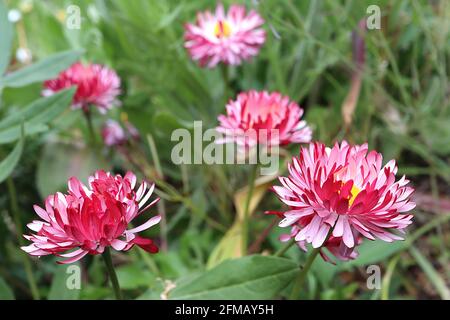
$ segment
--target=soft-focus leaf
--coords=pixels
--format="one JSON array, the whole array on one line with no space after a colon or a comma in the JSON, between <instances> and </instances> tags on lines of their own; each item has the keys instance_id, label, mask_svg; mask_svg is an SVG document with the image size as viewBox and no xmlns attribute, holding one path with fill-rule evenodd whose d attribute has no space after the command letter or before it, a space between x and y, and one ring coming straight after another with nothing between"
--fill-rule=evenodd
<instances>
[{"instance_id":1,"label":"soft-focus leaf","mask_svg":"<svg viewBox=\"0 0 450 320\"><path fill-rule=\"evenodd\" d=\"M326 262L320 257L318 257L314 262L312 266L311 267L311 271L315 274L318 279L324 286L328 286L331 282L336 274L339 270L340 269L336 266L328 262Z\"/></svg>"},{"instance_id":2,"label":"soft-focus leaf","mask_svg":"<svg viewBox=\"0 0 450 320\"><path fill-rule=\"evenodd\" d=\"M283 258L267 256L254 255L232 260L228 260L188 282L178 286L170 292L169 299L259 299L270 299L277 295L280 291L286 287L298 271L298 266L293 261Z\"/></svg>"},{"instance_id":3,"label":"soft-focus leaf","mask_svg":"<svg viewBox=\"0 0 450 320\"><path fill-rule=\"evenodd\" d=\"M168 136L170 137L173 131L180 128L189 128L190 123L186 123L167 112L160 112L162 113L155 114L152 120L153 126L158 134L162 136Z\"/></svg>"},{"instance_id":4,"label":"soft-focus leaf","mask_svg":"<svg viewBox=\"0 0 450 320\"><path fill-rule=\"evenodd\" d=\"M155 275L148 270L145 265L136 263L121 267L116 270L119 282L122 289L135 289L141 287L148 287L152 285L155 280Z\"/></svg>"},{"instance_id":5,"label":"soft-focus leaf","mask_svg":"<svg viewBox=\"0 0 450 320\"><path fill-rule=\"evenodd\" d=\"M425 141L431 148L436 154L443 155L450 155L450 145L449 141L450 135L450 128L449 124L450 118L449 116L440 118L439 117L433 118L427 118L422 121L421 133Z\"/></svg>"},{"instance_id":6,"label":"soft-focus leaf","mask_svg":"<svg viewBox=\"0 0 450 320\"><path fill-rule=\"evenodd\" d=\"M409 244L405 241L397 241L390 243L379 240L372 241L366 240L358 247L359 256L354 260L349 261L341 264L342 268L345 269L352 267L366 266L372 264L385 260L389 257L395 253L407 248Z\"/></svg>"},{"instance_id":7,"label":"soft-focus leaf","mask_svg":"<svg viewBox=\"0 0 450 320\"><path fill-rule=\"evenodd\" d=\"M17 164L18 163L22 153L24 144L24 138L22 135L22 137L11 152L5 159L0 162L0 183L4 181L11 173L14 169Z\"/></svg>"},{"instance_id":8,"label":"soft-focus leaf","mask_svg":"<svg viewBox=\"0 0 450 320\"><path fill-rule=\"evenodd\" d=\"M75 91L75 87L65 90L48 97L43 97L38 99L26 106L21 110L13 113L0 121L0 130L2 130L21 123L22 121L26 121L27 123L40 124L48 123L58 116L61 113L66 110L70 102Z\"/></svg>"},{"instance_id":9,"label":"soft-focus leaf","mask_svg":"<svg viewBox=\"0 0 450 320\"><path fill-rule=\"evenodd\" d=\"M442 299L446 300L450 300L450 290L447 285L445 281L436 270L433 266L431 262L418 250L414 246L409 249L411 254L415 259L417 263L422 269L434 287L441 297Z\"/></svg>"},{"instance_id":10,"label":"soft-focus leaf","mask_svg":"<svg viewBox=\"0 0 450 320\"><path fill-rule=\"evenodd\" d=\"M16 141L21 135L21 125L16 125L14 126L0 131L0 144L10 143ZM32 135L39 133L41 133L47 130L48 130L48 126L43 124L24 123L24 132L25 136Z\"/></svg>"},{"instance_id":11,"label":"soft-focus leaf","mask_svg":"<svg viewBox=\"0 0 450 320\"><path fill-rule=\"evenodd\" d=\"M65 69L78 60L83 52L81 51L64 51L66 52L57 53L41 60L29 66L27 66L17 71L7 74L4 78L0 80L0 86L7 87L21 87L35 82L39 82L50 79L57 76L59 72Z\"/></svg>"},{"instance_id":12,"label":"soft-focus leaf","mask_svg":"<svg viewBox=\"0 0 450 320\"><path fill-rule=\"evenodd\" d=\"M14 296L13 292L6 282L0 277L0 300L14 300Z\"/></svg>"},{"instance_id":13,"label":"soft-focus leaf","mask_svg":"<svg viewBox=\"0 0 450 320\"><path fill-rule=\"evenodd\" d=\"M9 64L10 60L12 46L13 32L13 27L8 18L8 10L4 2L0 0L0 28L1 32L0 39L0 78L6 70Z\"/></svg>"},{"instance_id":14,"label":"soft-focus leaf","mask_svg":"<svg viewBox=\"0 0 450 320\"><path fill-rule=\"evenodd\" d=\"M80 294L80 289L73 288L73 284L70 277L75 277L78 275L73 270L76 270L75 268L80 268L78 263L67 265L56 265L56 269L54 273L52 282L48 296L48 300L77 300ZM81 278L81 270L79 274ZM67 269L70 267L71 269Z\"/></svg>"},{"instance_id":15,"label":"soft-focus leaf","mask_svg":"<svg viewBox=\"0 0 450 320\"><path fill-rule=\"evenodd\" d=\"M50 142L44 146L38 166L37 173L37 185L40 195L44 197L55 192L66 188L68 178L73 176L77 177L82 181L87 183L87 178L97 170L103 169L108 171L111 165L105 162L94 150L73 144L66 144L55 142ZM54 174L56 172L59 174Z\"/></svg>"}]
</instances>

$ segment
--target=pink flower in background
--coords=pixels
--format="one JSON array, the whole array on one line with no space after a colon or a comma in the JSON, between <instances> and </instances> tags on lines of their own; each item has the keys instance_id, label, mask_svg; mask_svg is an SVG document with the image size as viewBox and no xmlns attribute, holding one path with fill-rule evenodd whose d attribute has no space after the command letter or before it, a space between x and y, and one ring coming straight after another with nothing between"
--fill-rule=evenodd
<instances>
[{"instance_id":1,"label":"pink flower in background","mask_svg":"<svg viewBox=\"0 0 450 320\"><path fill-rule=\"evenodd\" d=\"M252 10L247 14L244 6L238 5L232 5L226 15L224 11L223 5L219 4L214 15L209 11L198 13L196 24L186 24L185 29L185 46L194 61L199 61L200 65L212 68L220 62L232 65L239 65L242 61L258 54L260 48L265 41L265 30L258 28L265 22L258 13Z\"/></svg>"},{"instance_id":2,"label":"pink flower in background","mask_svg":"<svg viewBox=\"0 0 450 320\"><path fill-rule=\"evenodd\" d=\"M312 131L301 118L303 114L303 109L299 107L297 103L290 101L289 97L283 96L279 92L269 93L265 91L259 92L253 90L248 92L240 93L235 101L230 101L226 107L227 115L220 115L218 119L220 123L217 131L225 135L225 139L218 142L234 142L241 146L247 146L252 147L260 143L270 145L284 145L290 143L307 143L311 141ZM256 131L256 135L250 133ZM276 130L276 134L271 132Z\"/></svg>"},{"instance_id":3,"label":"pink flower in background","mask_svg":"<svg viewBox=\"0 0 450 320\"><path fill-rule=\"evenodd\" d=\"M105 145L110 146L119 145L124 143L127 139L126 140L126 135L124 130L118 122L110 119L105 122L105 123L102 129L102 137L105 144Z\"/></svg>"},{"instance_id":4,"label":"pink flower in background","mask_svg":"<svg viewBox=\"0 0 450 320\"><path fill-rule=\"evenodd\" d=\"M102 134L103 142L108 146L114 146L121 145L125 143L131 139L138 140L140 137L139 133L135 127L131 123L126 120L124 129L116 120L108 119L105 123L102 129Z\"/></svg>"},{"instance_id":5,"label":"pink flower in background","mask_svg":"<svg viewBox=\"0 0 450 320\"><path fill-rule=\"evenodd\" d=\"M54 79L45 81L44 84L43 96L53 95L54 93L73 86L77 87L72 103L72 107L76 109L81 108L86 111L89 109L90 105L95 105L101 113L106 113L107 110L120 104L116 98L120 93L120 80L115 71L98 64L84 65L78 61L66 70L60 73L58 77Z\"/></svg>"},{"instance_id":6,"label":"pink flower in background","mask_svg":"<svg viewBox=\"0 0 450 320\"><path fill-rule=\"evenodd\" d=\"M274 190L282 202L289 206L290 210L280 213L284 218L280 223L281 227L292 226L291 235L298 242L305 241L317 249L323 245L331 228L332 232L326 246L333 244L335 255L339 258L352 258L353 251L362 237L372 240L379 239L389 242L403 239L392 230L404 233L413 216L405 213L415 208L415 203L410 200L414 189L407 186L409 182L404 176L396 182L397 167L394 160L389 161L383 168L382 163L382 155L374 151L368 152L367 144L352 146L345 141L340 144L336 144L331 149L320 143L311 143L309 148L301 148L299 157L294 157L292 163L288 165L289 177L279 177L282 186L273 186Z\"/></svg>"},{"instance_id":7,"label":"pink flower in background","mask_svg":"<svg viewBox=\"0 0 450 320\"><path fill-rule=\"evenodd\" d=\"M149 185L144 181L136 191L136 176L129 171L124 177L99 170L93 176L89 177L89 183L87 187L74 177L68 179L68 194L57 193L48 197L45 202L45 209L35 205L34 210L42 220L36 220L27 225L36 234L24 235L26 239L32 241L31 245L21 248L26 252L34 256L48 255L53 254L67 259L58 263L71 263L80 259L87 254L100 254L104 252L105 248L111 246L116 250L125 251L136 245L151 253L157 253L158 249L151 239L139 237L135 234L145 230L160 222L161 216L154 216L138 227L127 229L130 222L157 202L159 198L147 204L155 185Z\"/></svg>"}]
</instances>

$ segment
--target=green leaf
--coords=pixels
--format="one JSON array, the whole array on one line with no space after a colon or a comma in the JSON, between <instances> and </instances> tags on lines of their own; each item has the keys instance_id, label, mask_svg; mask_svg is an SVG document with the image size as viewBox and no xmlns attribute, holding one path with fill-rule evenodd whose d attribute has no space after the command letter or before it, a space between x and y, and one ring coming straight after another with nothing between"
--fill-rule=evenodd
<instances>
[{"instance_id":1,"label":"green leaf","mask_svg":"<svg viewBox=\"0 0 450 320\"><path fill-rule=\"evenodd\" d=\"M16 145L12 151L0 164L0 183L4 181L11 173L17 164L19 160L23 150L24 142L24 138L22 134L22 137Z\"/></svg>"},{"instance_id":2,"label":"green leaf","mask_svg":"<svg viewBox=\"0 0 450 320\"><path fill-rule=\"evenodd\" d=\"M170 137L173 131L180 128L185 128L189 129L193 126L191 124L176 118L175 116L170 113L166 112L159 112L153 116L152 120L152 124L155 129L157 134L161 136Z\"/></svg>"},{"instance_id":3,"label":"green leaf","mask_svg":"<svg viewBox=\"0 0 450 320\"><path fill-rule=\"evenodd\" d=\"M422 269L432 284L443 300L450 300L450 291L446 284L445 280L441 276L438 272L422 253L414 247L411 247L409 251L415 259L417 263Z\"/></svg>"},{"instance_id":4,"label":"green leaf","mask_svg":"<svg viewBox=\"0 0 450 320\"><path fill-rule=\"evenodd\" d=\"M11 289L4 280L0 277L0 300L14 300L14 295L12 290Z\"/></svg>"},{"instance_id":5,"label":"green leaf","mask_svg":"<svg viewBox=\"0 0 450 320\"><path fill-rule=\"evenodd\" d=\"M422 121L421 128L421 134L425 141L436 154L444 156L450 154L450 144L448 143L448 139L444 139L441 137L450 137L450 128L448 124L450 120L450 117L441 116L441 117L426 118Z\"/></svg>"},{"instance_id":6,"label":"green leaf","mask_svg":"<svg viewBox=\"0 0 450 320\"><path fill-rule=\"evenodd\" d=\"M116 270L120 286L123 289L135 289L141 287L150 287L155 281L155 275L147 269L145 265L136 263L132 264L121 267Z\"/></svg>"},{"instance_id":7,"label":"green leaf","mask_svg":"<svg viewBox=\"0 0 450 320\"><path fill-rule=\"evenodd\" d=\"M74 288L72 290L68 284L72 284L69 277L77 277L76 269L67 269L70 268L79 267L78 263L67 265L57 265L54 273L52 282L48 296L48 300L77 300L80 294L80 289ZM81 270L78 275L81 277Z\"/></svg>"},{"instance_id":8,"label":"green leaf","mask_svg":"<svg viewBox=\"0 0 450 320\"><path fill-rule=\"evenodd\" d=\"M29 123L38 124L43 124L48 123L58 116L62 112L67 109L68 106L72 99L75 89L74 87L60 92L48 97L42 97L26 106L21 110L10 115L1 121L0 122L0 130L19 124L25 120Z\"/></svg>"},{"instance_id":9,"label":"green leaf","mask_svg":"<svg viewBox=\"0 0 450 320\"><path fill-rule=\"evenodd\" d=\"M57 191L66 188L68 178L75 176L87 183L87 178L99 169L110 170L111 164L105 162L105 160L101 157L94 150L74 144L66 144L58 142L49 142L44 147L38 163L36 181L36 185L41 196L44 197ZM59 174L54 174L56 172Z\"/></svg>"},{"instance_id":10,"label":"green leaf","mask_svg":"<svg viewBox=\"0 0 450 320\"><path fill-rule=\"evenodd\" d=\"M390 243L379 240L372 241L368 240L365 240L358 249L359 255L356 259L346 262L341 265L343 270L352 267L356 267L365 266L379 262L385 260L392 255L407 248L409 244L405 241L397 241Z\"/></svg>"},{"instance_id":11,"label":"green leaf","mask_svg":"<svg viewBox=\"0 0 450 320\"><path fill-rule=\"evenodd\" d=\"M318 279L322 284L324 287L328 287L331 283L339 269L338 267L328 262L326 262L320 257L316 258L312 265L311 270Z\"/></svg>"},{"instance_id":12,"label":"green leaf","mask_svg":"<svg viewBox=\"0 0 450 320\"><path fill-rule=\"evenodd\" d=\"M36 82L40 82L57 76L59 72L65 69L78 60L83 52L83 51L76 50L74 51L66 51L52 55L33 64L12 73L8 74L2 79L0 81L0 86L7 87L21 87Z\"/></svg>"},{"instance_id":13,"label":"green leaf","mask_svg":"<svg viewBox=\"0 0 450 320\"><path fill-rule=\"evenodd\" d=\"M21 130L20 125L16 125L16 126L0 131L0 144L4 144L13 142L17 140L20 136L21 134ZM24 123L24 132L25 136L32 135L39 133L44 132L48 130L48 126L41 124Z\"/></svg>"},{"instance_id":14,"label":"green leaf","mask_svg":"<svg viewBox=\"0 0 450 320\"><path fill-rule=\"evenodd\" d=\"M24 125L25 135L31 135L45 131L49 128L46 124L55 119L60 114L67 109L74 93L75 88L70 88L49 97L40 98L27 106L20 112L14 113L0 122L0 144L9 143L17 140L20 136L20 123L25 119L27 120Z\"/></svg>"},{"instance_id":15,"label":"green leaf","mask_svg":"<svg viewBox=\"0 0 450 320\"><path fill-rule=\"evenodd\" d=\"M11 55L13 34L13 28L12 24L8 21L8 10L3 1L0 1L0 28L1 32L0 43L0 78L6 70L9 64Z\"/></svg>"},{"instance_id":16,"label":"green leaf","mask_svg":"<svg viewBox=\"0 0 450 320\"><path fill-rule=\"evenodd\" d=\"M274 297L290 283L298 271L298 265L289 259L268 256L254 255L232 260L227 260L216 267L187 282L179 284L168 296L172 299L269 299Z\"/></svg>"}]
</instances>

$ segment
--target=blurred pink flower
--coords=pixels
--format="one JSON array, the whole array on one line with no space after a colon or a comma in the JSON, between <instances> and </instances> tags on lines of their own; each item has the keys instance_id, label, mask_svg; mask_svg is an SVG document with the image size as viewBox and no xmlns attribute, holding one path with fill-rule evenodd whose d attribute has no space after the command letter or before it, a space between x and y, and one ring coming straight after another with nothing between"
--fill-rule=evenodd
<instances>
[{"instance_id":1,"label":"blurred pink flower","mask_svg":"<svg viewBox=\"0 0 450 320\"><path fill-rule=\"evenodd\" d=\"M114 120L108 119L105 123L102 129L102 137L105 144L105 145L110 146L120 145L127 141L126 140L126 135L124 130L120 124L116 121Z\"/></svg>"},{"instance_id":2,"label":"blurred pink flower","mask_svg":"<svg viewBox=\"0 0 450 320\"><path fill-rule=\"evenodd\" d=\"M72 102L72 107L76 109L81 108L86 111L89 110L90 105L95 105L101 113L106 113L107 110L119 105L119 101L115 98L120 94L120 80L115 71L99 64L92 64L86 65L78 62L59 74L57 78L45 81L44 86L43 95L48 96L75 85L77 89Z\"/></svg>"},{"instance_id":3,"label":"blurred pink flower","mask_svg":"<svg viewBox=\"0 0 450 320\"><path fill-rule=\"evenodd\" d=\"M265 91L259 92L253 90L248 92L244 92L239 94L236 101L230 101L226 107L227 115L220 115L218 119L220 123L217 131L224 134L225 138L217 142L234 142L241 146L252 147L257 144L276 145L284 145L290 143L307 143L311 141L312 131L301 118L303 114L303 109L299 107L297 103L290 101L289 97L283 96L277 92L269 93Z\"/></svg>"},{"instance_id":4,"label":"blurred pink flower","mask_svg":"<svg viewBox=\"0 0 450 320\"><path fill-rule=\"evenodd\" d=\"M104 143L108 146L114 146L123 144L131 139L135 140L139 140L140 136L138 130L127 120L124 124L125 128L120 125L116 120L108 119L103 126L102 131L102 136Z\"/></svg>"},{"instance_id":5,"label":"blurred pink flower","mask_svg":"<svg viewBox=\"0 0 450 320\"><path fill-rule=\"evenodd\" d=\"M397 167L393 159L382 168L382 155L374 151L368 152L367 144L351 146L345 141L340 144L336 143L331 149L320 143L311 143L309 148L301 148L299 157L294 157L292 163L288 165L289 177L279 177L282 186L273 186L274 190L282 202L289 206L290 210L279 213L285 218L278 224L282 227L292 226L291 236L298 242L306 241L316 248L321 247L332 227L331 237L326 244L327 248L331 242L334 246L334 254L339 258L351 258L361 236L373 240L377 238L389 242L404 239L392 231L397 230L403 234L414 216L405 213L413 209L415 205L411 198L414 188L406 186L409 182L404 176L396 182Z\"/></svg>"},{"instance_id":6,"label":"blurred pink flower","mask_svg":"<svg viewBox=\"0 0 450 320\"><path fill-rule=\"evenodd\" d=\"M147 229L158 223L162 217L158 215L153 217L138 227L127 229L130 222L157 202L159 198L146 205L154 189L154 185L149 185L144 181L135 192L136 176L129 171L123 178L120 174L113 176L110 172L98 171L93 176L89 177L89 183L87 187L74 177L70 178L68 182L68 194L57 193L48 197L45 202L45 209L35 205L34 210L42 220L35 220L27 226L36 233L23 236L33 243L21 249L33 256L52 255L68 258L58 263L71 263L80 259L87 254L95 255L103 253L106 247L111 246L116 250L125 251L136 245L151 253L157 253L158 249L151 239L139 237L135 234Z\"/></svg>"},{"instance_id":7,"label":"blurred pink flower","mask_svg":"<svg viewBox=\"0 0 450 320\"><path fill-rule=\"evenodd\" d=\"M209 11L197 13L197 24L185 24L185 46L194 61L199 61L200 65L211 68L215 66L220 62L232 65L239 65L242 61L258 54L260 48L265 41L265 30L258 28L265 22L258 13L252 10L247 14L244 6L238 5L231 5L227 14L224 11L223 4L218 4L214 15Z\"/></svg>"}]
</instances>

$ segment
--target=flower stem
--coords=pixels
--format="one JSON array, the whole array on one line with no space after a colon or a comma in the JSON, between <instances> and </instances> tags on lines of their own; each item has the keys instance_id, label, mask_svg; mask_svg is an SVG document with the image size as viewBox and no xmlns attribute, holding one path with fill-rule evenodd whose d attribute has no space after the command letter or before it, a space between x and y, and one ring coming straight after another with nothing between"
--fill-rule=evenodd
<instances>
[{"instance_id":1,"label":"flower stem","mask_svg":"<svg viewBox=\"0 0 450 320\"><path fill-rule=\"evenodd\" d=\"M20 217L19 209L17 199L17 195L15 187L14 182L11 177L8 177L7 182L7 186L10 200L11 210L16 228L18 242L20 246L25 246L22 236L23 229ZM34 300L39 300L40 296L38 288L35 279L33 275L32 268L29 258L23 253L21 253L21 257L23 261L25 271L27 279L31 292L32 296Z\"/></svg>"},{"instance_id":2,"label":"flower stem","mask_svg":"<svg viewBox=\"0 0 450 320\"><path fill-rule=\"evenodd\" d=\"M243 214L242 235L242 254L243 256L247 254L247 247L249 228L250 203L251 201L255 185L256 175L258 169L258 165L256 164L252 166L249 177L248 186L248 190Z\"/></svg>"},{"instance_id":3,"label":"flower stem","mask_svg":"<svg viewBox=\"0 0 450 320\"><path fill-rule=\"evenodd\" d=\"M224 86L223 93L224 102L226 105L227 101L230 88L229 79L229 66L224 64L222 64L221 67L222 77Z\"/></svg>"},{"instance_id":4,"label":"flower stem","mask_svg":"<svg viewBox=\"0 0 450 320\"><path fill-rule=\"evenodd\" d=\"M294 282L294 284L291 293L289 297L289 300L294 300L298 298L301 289L303 285L306 278L306 276L310 268L316 257L319 253L321 249L321 247L317 248L315 248L309 256L304 266L300 270Z\"/></svg>"},{"instance_id":5,"label":"flower stem","mask_svg":"<svg viewBox=\"0 0 450 320\"><path fill-rule=\"evenodd\" d=\"M107 269L110 280L117 300L122 300L123 298L121 290L119 284L118 279L113 266L111 256L110 249L106 246L103 256Z\"/></svg>"},{"instance_id":6,"label":"flower stem","mask_svg":"<svg viewBox=\"0 0 450 320\"><path fill-rule=\"evenodd\" d=\"M330 237L334 229L336 222L335 223L329 230L327 235L324 240L322 245L319 247L314 249L308 258L304 266L300 270L294 282L293 288L289 297L290 300L294 300L298 298L301 289L303 285L306 278L306 276L312 264L317 256L320 252L321 249L326 243Z\"/></svg>"},{"instance_id":7,"label":"flower stem","mask_svg":"<svg viewBox=\"0 0 450 320\"><path fill-rule=\"evenodd\" d=\"M295 238L291 238L286 244L286 245L281 248L276 252L274 256L280 257L285 254L284 253L288 251L288 249L294 245L296 241L295 242Z\"/></svg>"},{"instance_id":8,"label":"flower stem","mask_svg":"<svg viewBox=\"0 0 450 320\"><path fill-rule=\"evenodd\" d=\"M91 111L89 110L83 110L87 123L88 129L90 136L91 142L94 147L97 145L97 141L93 124Z\"/></svg>"}]
</instances>

